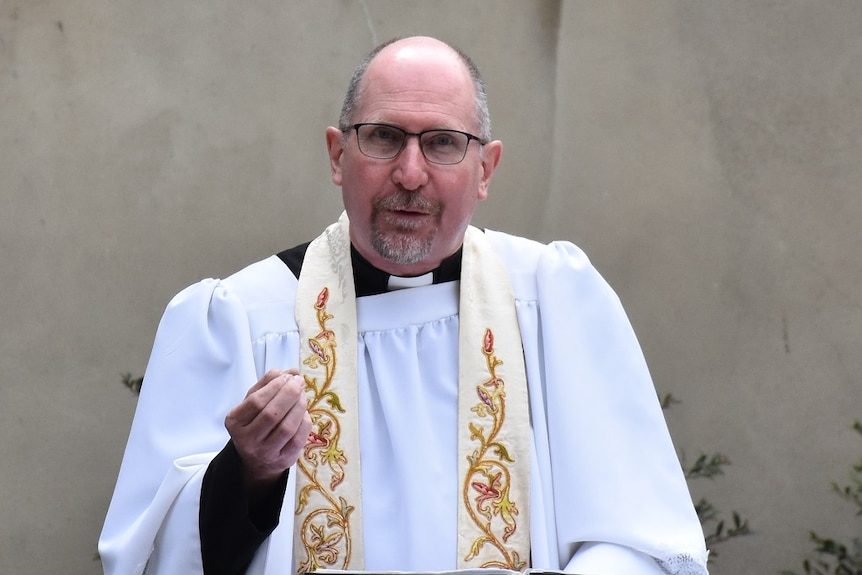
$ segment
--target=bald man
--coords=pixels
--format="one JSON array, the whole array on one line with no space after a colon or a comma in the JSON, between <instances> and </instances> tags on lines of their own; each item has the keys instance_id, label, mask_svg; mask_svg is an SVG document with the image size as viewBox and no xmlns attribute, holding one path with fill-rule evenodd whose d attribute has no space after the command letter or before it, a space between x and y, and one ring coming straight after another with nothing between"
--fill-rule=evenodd
<instances>
[{"instance_id":1,"label":"bald man","mask_svg":"<svg viewBox=\"0 0 862 575\"><path fill-rule=\"evenodd\" d=\"M468 56L435 38L414 37L390 41L371 52L354 72L337 126L325 130L332 180L342 189L344 213L316 239L254 264L223 280L204 280L179 293L169 305L159 327L114 496L99 543L105 573L290 574L323 569L426 572L473 568L536 569L605 575L706 574L704 538L641 351L618 299L580 250L568 242L545 244L469 225L479 202L485 199L502 154L502 142L492 140L485 85Z\"/></svg>"}]
</instances>

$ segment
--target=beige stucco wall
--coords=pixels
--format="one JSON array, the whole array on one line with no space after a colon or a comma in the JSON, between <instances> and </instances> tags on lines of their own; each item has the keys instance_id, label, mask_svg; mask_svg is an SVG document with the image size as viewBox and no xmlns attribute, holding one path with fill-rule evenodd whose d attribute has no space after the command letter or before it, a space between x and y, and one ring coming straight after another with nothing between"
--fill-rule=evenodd
<instances>
[{"instance_id":1,"label":"beige stucco wall","mask_svg":"<svg viewBox=\"0 0 862 575\"><path fill-rule=\"evenodd\" d=\"M115 2L108 0L0 0L0 262L2 266L0 355L0 573L98 574L95 547L136 401L120 383L121 372L142 373L161 311L174 292L202 277L218 276L310 237L339 212L339 194L328 178L322 130L335 121L348 76L362 53L394 34L428 33L456 43L474 56L489 81L495 135L505 142L504 160L477 223L542 239L569 238L582 245L620 293L642 342L659 389L684 400L668 414L675 441L691 460L702 451L725 451L734 462L722 479L691 484L696 497L707 494L723 511L737 510L750 519L757 534L719 546L713 574L761 574L798 566L810 529L842 537L859 531L859 519L828 490L862 451L850 424L862 416L860 215L862 211L862 2L634 1L625 2L328 0L312 2Z\"/></svg>"}]
</instances>

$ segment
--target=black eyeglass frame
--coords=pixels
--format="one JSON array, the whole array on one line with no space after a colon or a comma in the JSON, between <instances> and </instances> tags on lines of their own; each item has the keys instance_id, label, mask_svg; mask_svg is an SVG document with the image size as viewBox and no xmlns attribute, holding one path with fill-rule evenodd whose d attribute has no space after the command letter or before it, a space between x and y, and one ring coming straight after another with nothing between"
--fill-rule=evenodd
<instances>
[{"instance_id":1,"label":"black eyeglass frame","mask_svg":"<svg viewBox=\"0 0 862 575\"><path fill-rule=\"evenodd\" d=\"M409 132L400 127L378 122L366 122L354 124L346 128L342 129L343 134L354 130L357 140L357 146L361 153L369 158L385 160L393 159L399 156L406 146L408 137L413 136L418 138L420 150L427 161L436 165L456 165L462 162L466 156L471 141L475 140L481 145L486 145L488 141L467 132L454 129L438 128L426 130L418 133ZM445 163L436 162L428 158L422 144L422 136L432 132L457 133L467 137L467 143L464 148L464 153L457 162ZM364 151L359 143L359 130L366 126L378 126L388 128L404 134L404 137L401 146L394 155L387 157L379 157L370 155Z\"/></svg>"}]
</instances>

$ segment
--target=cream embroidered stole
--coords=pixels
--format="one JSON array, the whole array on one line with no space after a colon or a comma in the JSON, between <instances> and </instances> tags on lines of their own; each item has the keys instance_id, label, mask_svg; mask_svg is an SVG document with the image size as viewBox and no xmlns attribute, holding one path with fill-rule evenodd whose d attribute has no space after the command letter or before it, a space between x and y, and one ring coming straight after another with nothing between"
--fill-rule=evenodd
<instances>
[{"instance_id":1,"label":"cream embroidered stole","mask_svg":"<svg viewBox=\"0 0 862 575\"><path fill-rule=\"evenodd\" d=\"M530 434L525 369L517 317L507 272L482 232L470 226L464 241L459 309L458 477L462 488L458 516L458 568L493 567L522 570L529 566L529 506ZM294 564L297 574L321 569L364 570L357 385L357 323L347 215L343 216L308 246L299 280L295 314L303 343L301 372L304 377L313 429L297 467L297 493L294 538Z\"/></svg>"}]
</instances>

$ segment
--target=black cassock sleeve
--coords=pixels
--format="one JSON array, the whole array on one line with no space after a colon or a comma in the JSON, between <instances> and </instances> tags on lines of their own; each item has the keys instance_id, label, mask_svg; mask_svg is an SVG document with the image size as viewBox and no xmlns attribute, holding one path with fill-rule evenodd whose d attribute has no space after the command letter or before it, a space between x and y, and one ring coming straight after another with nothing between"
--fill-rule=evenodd
<instances>
[{"instance_id":1,"label":"black cassock sleeve","mask_svg":"<svg viewBox=\"0 0 862 575\"><path fill-rule=\"evenodd\" d=\"M203 568L206 575L243 575L249 567L256 551L277 526L287 484L288 471L284 473L281 479L262 500L251 503L242 478L242 463L231 440L210 463L204 477L201 490L199 522Z\"/></svg>"}]
</instances>

